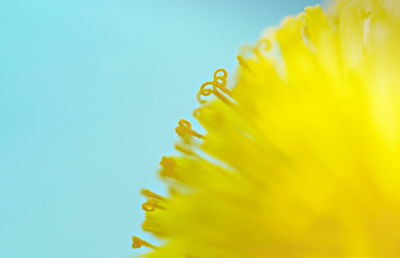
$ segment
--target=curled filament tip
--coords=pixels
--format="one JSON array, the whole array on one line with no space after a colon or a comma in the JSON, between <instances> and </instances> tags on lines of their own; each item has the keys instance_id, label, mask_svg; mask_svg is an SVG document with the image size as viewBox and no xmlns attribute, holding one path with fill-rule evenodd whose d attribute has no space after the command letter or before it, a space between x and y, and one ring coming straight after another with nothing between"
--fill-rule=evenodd
<instances>
[{"instance_id":1,"label":"curled filament tip","mask_svg":"<svg viewBox=\"0 0 400 258\"><path fill-rule=\"evenodd\" d=\"M201 98L201 96L208 96L212 94L216 96L220 99L229 104L229 100L223 95L225 94L229 96L231 96L231 92L230 90L226 88L227 77L228 73L225 69L219 69L214 72L213 79L213 81L205 82L205 83L201 85L200 89L197 95L197 100L202 104L206 102L206 101Z\"/></svg>"},{"instance_id":2,"label":"curled filament tip","mask_svg":"<svg viewBox=\"0 0 400 258\"><path fill-rule=\"evenodd\" d=\"M199 138L203 138L203 135L200 134L191 129L191 123L184 119L181 119L178 123L178 127L176 127L175 131L179 136L184 137L188 135L190 135Z\"/></svg>"},{"instance_id":3,"label":"curled filament tip","mask_svg":"<svg viewBox=\"0 0 400 258\"><path fill-rule=\"evenodd\" d=\"M165 209L164 207L158 204L158 201L154 200L147 200L146 202L142 204L142 209L148 212L151 212L156 210L157 209Z\"/></svg>"}]
</instances>

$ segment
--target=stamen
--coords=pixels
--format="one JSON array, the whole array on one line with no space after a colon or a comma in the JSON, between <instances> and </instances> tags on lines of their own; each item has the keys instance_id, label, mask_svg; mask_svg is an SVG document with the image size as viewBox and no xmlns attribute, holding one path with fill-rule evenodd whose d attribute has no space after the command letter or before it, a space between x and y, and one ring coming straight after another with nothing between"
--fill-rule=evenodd
<instances>
[{"instance_id":1,"label":"stamen","mask_svg":"<svg viewBox=\"0 0 400 258\"><path fill-rule=\"evenodd\" d=\"M245 68L249 71L251 72L251 70L244 58L240 55L238 55L237 58L239 65Z\"/></svg>"},{"instance_id":2,"label":"stamen","mask_svg":"<svg viewBox=\"0 0 400 258\"><path fill-rule=\"evenodd\" d=\"M206 102L205 100L201 99L201 96L208 96L212 94L213 94L226 103L230 105L231 103L228 98L223 95L225 94L231 97L231 92L230 90L226 88L227 71L224 69L219 69L214 72L213 79L213 81L205 82L205 83L201 85L200 89L197 95L197 100L202 104ZM211 85L211 88L207 87ZM218 74L222 73L222 75Z\"/></svg>"},{"instance_id":3,"label":"stamen","mask_svg":"<svg viewBox=\"0 0 400 258\"><path fill-rule=\"evenodd\" d=\"M160 176L163 177L174 177L175 173L174 174L176 163L174 159L170 157L167 157L163 156L161 161L159 164L163 167L160 171Z\"/></svg>"},{"instance_id":4,"label":"stamen","mask_svg":"<svg viewBox=\"0 0 400 258\"><path fill-rule=\"evenodd\" d=\"M196 119L199 115L201 110L201 106L200 108L197 108L193 110L193 115Z\"/></svg>"},{"instance_id":5,"label":"stamen","mask_svg":"<svg viewBox=\"0 0 400 258\"><path fill-rule=\"evenodd\" d=\"M270 40L266 38L261 39L257 44L259 48L263 47L262 48L262 50L267 51L267 52L271 50L272 48L272 44Z\"/></svg>"},{"instance_id":6,"label":"stamen","mask_svg":"<svg viewBox=\"0 0 400 258\"><path fill-rule=\"evenodd\" d=\"M166 208L164 207L160 205L159 205L157 200L147 200L146 202L142 204L142 209L149 212L153 211L157 209L161 209L163 210Z\"/></svg>"},{"instance_id":7,"label":"stamen","mask_svg":"<svg viewBox=\"0 0 400 258\"><path fill-rule=\"evenodd\" d=\"M148 189L142 189L141 192L141 194L147 197L156 199L164 201L162 200L166 200L165 199L164 197L153 192Z\"/></svg>"},{"instance_id":8,"label":"stamen","mask_svg":"<svg viewBox=\"0 0 400 258\"><path fill-rule=\"evenodd\" d=\"M159 164L165 168L173 169L176 165L176 164L173 158L164 156L163 155L162 159Z\"/></svg>"},{"instance_id":9,"label":"stamen","mask_svg":"<svg viewBox=\"0 0 400 258\"><path fill-rule=\"evenodd\" d=\"M193 151L186 149L183 147L177 144L173 147L175 147L175 149L185 154L190 155L190 156L195 154Z\"/></svg>"},{"instance_id":10,"label":"stamen","mask_svg":"<svg viewBox=\"0 0 400 258\"><path fill-rule=\"evenodd\" d=\"M254 46L248 47L247 47L242 51L242 55L238 55L237 58L239 65L245 67L248 71L252 72L252 71L243 55L247 53L251 56L254 55L259 56L264 52L268 52L272 50L272 44L271 40L266 37L262 37Z\"/></svg>"},{"instance_id":11,"label":"stamen","mask_svg":"<svg viewBox=\"0 0 400 258\"><path fill-rule=\"evenodd\" d=\"M178 127L176 127L175 131L179 136L183 137L186 135L191 135L198 138L203 138L203 135L200 134L191 129L191 123L186 120L182 119L178 122Z\"/></svg>"},{"instance_id":12,"label":"stamen","mask_svg":"<svg viewBox=\"0 0 400 258\"><path fill-rule=\"evenodd\" d=\"M202 110L206 109L210 109L210 107L208 106L203 106L199 107L193 110L193 113L192 113L195 118L198 118Z\"/></svg>"},{"instance_id":13,"label":"stamen","mask_svg":"<svg viewBox=\"0 0 400 258\"><path fill-rule=\"evenodd\" d=\"M153 245L149 243L148 242L141 239L139 237L133 236L132 239L132 248L136 249L141 247L143 246L155 249L156 247Z\"/></svg>"}]
</instances>

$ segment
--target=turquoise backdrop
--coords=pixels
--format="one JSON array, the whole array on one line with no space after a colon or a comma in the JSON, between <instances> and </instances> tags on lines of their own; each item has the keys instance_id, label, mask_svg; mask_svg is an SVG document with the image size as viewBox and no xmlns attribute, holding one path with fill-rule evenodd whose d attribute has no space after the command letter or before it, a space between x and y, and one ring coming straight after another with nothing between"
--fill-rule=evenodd
<instances>
[{"instance_id":1,"label":"turquoise backdrop","mask_svg":"<svg viewBox=\"0 0 400 258\"><path fill-rule=\"evenodd\" d=\"M176 123L181 117L191 120L191 110L197 106L195 95L201 83L210 79L215 69L222 67L232 71L236 65L237 50L241 43L254 42L263 29L269 25L277 25L285 15L299 13L306 5L315 4L318 0L242 1L228 1L198 0L194 1L130 0L14 0L1 2L0 13L0 258L102 258L131 257L138 253L130 248L132 234L151 240L151 236L141 232L142 212L140 206L143 199L139 194L140 188L147 187L161 193L165 190L155 175L162 155L171 153L176 139L174 131Z\"/></svg>"}]
</instances>

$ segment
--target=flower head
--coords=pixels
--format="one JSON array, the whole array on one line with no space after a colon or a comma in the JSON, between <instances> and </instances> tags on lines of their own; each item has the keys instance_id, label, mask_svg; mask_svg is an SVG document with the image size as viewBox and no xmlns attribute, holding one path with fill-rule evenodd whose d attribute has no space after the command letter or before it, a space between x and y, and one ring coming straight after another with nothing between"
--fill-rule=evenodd
<instances>
[{"instance_id":1,"label":"flower head","mask_svg":"<svg viewBox=\"0 0 400 258\"><path fill-rule=\"evenodd\" d=\"M229 81L226 71L222 69L216 71L212 80L203 84L197 97L202 105L193 114L206 131L204 135L197 133L186 120L181 120L176 130L182 139L175 147L182 155L162 158L160 175L168 185L171 196L163 197L148 190L142 192L149 200L142 205L147 214L142 228L165 241L159 248L135 236L133 247L146 246L153 248L145 257L231 257L294 257L298 258L327 257L400 257L400 35L400 3L395 0L344 0L323 11L320 6L308 7L296 17L289 17L277 28L268 30L254 46L245 48L238 57L239 66L233 79Z\"/></svg>"}]
</instances>

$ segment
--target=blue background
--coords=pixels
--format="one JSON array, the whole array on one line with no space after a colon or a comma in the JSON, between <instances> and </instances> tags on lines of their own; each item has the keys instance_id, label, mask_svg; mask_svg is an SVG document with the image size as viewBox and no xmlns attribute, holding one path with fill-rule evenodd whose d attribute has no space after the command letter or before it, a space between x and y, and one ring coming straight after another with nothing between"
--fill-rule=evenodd
<instances>
[{"instance_id":1,"label":"blue background","mask_svg":"<svg viewBox=\"0 0 400 258\"><path fill-rule=\"evenodd\" d=\"M131 257L138 253L130 248L132 234L148 239L152 237L140 231L143 214L139 206L143 200L138 191L145 186L162 193L164 188L157 178L156 173L161 156L172 152L175 138L174 127L181 117L191 120L191 111L197 106L195 95L201 83L210 79L214 70L221 67L234 71L237 49L243 43L255 41L266 26L278 24L285 15L299 13L306 5L315 4L318 0L242 1L224 1L200 0L196 1L82 0L25 0L1 1L0 13L0 258L52 258L57 257L86 258Z\"/></svg>"}]
</instances>

